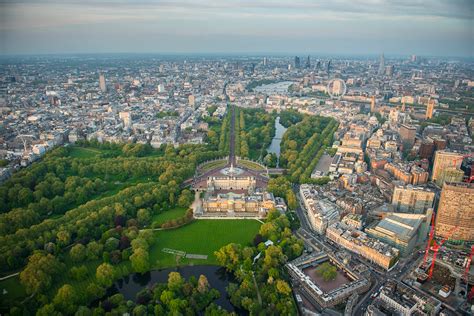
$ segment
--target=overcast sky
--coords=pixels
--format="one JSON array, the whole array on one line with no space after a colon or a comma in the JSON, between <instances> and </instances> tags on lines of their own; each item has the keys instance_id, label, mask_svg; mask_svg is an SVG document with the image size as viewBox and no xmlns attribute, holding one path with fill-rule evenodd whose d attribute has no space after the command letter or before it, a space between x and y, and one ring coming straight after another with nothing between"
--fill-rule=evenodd
<instances>
[{"instance_id":1,"label":"overcast sky","mask_svg":"<svg viewBox=\"0 0 474 316\"><path fill-rule=\"evenodd\" d=\"M369 54L411 54L437 56L474 56L474 0L295 0L291 1L243 0L97 0L0 0L0 54L143 52L162 53L236 53Z\"/></svg>"}]
</instances>

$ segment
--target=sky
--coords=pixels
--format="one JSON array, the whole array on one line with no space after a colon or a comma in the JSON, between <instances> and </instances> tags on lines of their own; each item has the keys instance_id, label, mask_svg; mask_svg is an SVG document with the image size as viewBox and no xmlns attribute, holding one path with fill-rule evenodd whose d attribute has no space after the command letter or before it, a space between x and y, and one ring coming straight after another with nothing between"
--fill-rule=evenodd
<instances>
[{"instance_id":1,"label":"sky","mask_svg":"<svg viewBox=\"0 0 474 316\"><path fill-rule=\"evenodd\" d=\"M474 0L295 0L291 1L273 0L96 0L0 0L0 54L101 53L220 53L229 54L249 53L272 54L290 53L313 54L366 55L385 53L389 55L452 56L474 57Z\"/></svg>"}]
</instances>

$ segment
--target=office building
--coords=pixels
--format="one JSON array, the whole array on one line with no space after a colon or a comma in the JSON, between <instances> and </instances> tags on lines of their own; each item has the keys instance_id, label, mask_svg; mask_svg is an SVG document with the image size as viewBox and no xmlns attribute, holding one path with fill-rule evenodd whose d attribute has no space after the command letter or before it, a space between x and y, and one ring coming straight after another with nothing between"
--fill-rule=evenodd
<instances>
[{"instance_id":1,"label":"office building","mask_svg":"<svg viewBox=\"0 0 474 316\"><path fill-rule=\"evenodd\" d=\"M132 124L132 122L131 113L127 111L128 112L119 112L119 117L123 122L125 128L130 128Z\"/></svg>"},{"instance_id":2,"label":"office building","mask_svg":"<svg viewBox=\"0 0 474 316\"><path fill-rule=\"evenodd\" d=\"M385 60L383 52L380 57L378 72L378 75L383 75L385 71Z\"/></svg>"},{"instance_id":3,"label":"office building","mask_svg":"<svg viewBox=\"0 0 474 316\"><path fill-rule=\"evenodd\" d=\"M431 119L433 116L434 108L434 104L435 104L434 100L430 99L428 102L426 110L425 119Z\"/></svg>"},{"instance_id":4,"label":"office building","mask_svg":"<svg viewBox=\"0 0 474 316\"><path fill-rule=\"evenodd\" d=\"M437 185L441 187L443 186L445 182L462 182L464 177L464 171L460 169L458 169L451 167L447 167L441 171L440 175L436 180Z\"/></svg>"},{"instance_id":5,"label":"office building","mask_svg":"<svg viewBox=\"0 0 474 316\"><path fill-rule=\"evenodd\" d=\"M385 75L388 76L392 76L394 72L394 67L393 65L389 65L385 67Z\"/></svg>"},{"instance_id":6,"label":"office building","mask_svg":"<svg viewBox=\"0 0 474 316\"><path fill-rule=\"evenodd\" d=\"M300 57L296 56L294 58L294 65L296 69L299 69L301 65L300 62Z\"/></svg>"},{"instance_id":7,"label":"office building","mask_svg":"<svg viewBox=\"0 0 474 316\"><path fill-rule=\"evenodd\" d=\"M305 67L306 69L310 69L311 67L310 57L308 54Z\"/></svg>"},{"instance_id":8,"label":"office building","mask_svg":"<svg viewBox=\"0 0 474 316\"><path fill-rule=\"evenodd\" d=\"M417 245L421 244L426 238L428 234L433 209L428 209L425 214L388 213L381 221L368 227L365 231L370 237L380 240L400 250L402 255L409 255Z\"/></svg>"},{"instance_id":9,"label":"office building","mask_svg":"<svg viewBox=\"0 0 474 316\"><path fill-rule=\"evenodd\" d=\"M446 182L443 187L438 208L436 219L436 228L435 232L437 237L445 238L450 237L450 240L473 242L474 238L474 184L461 182L460 183ZM452 235L452 236L449 235L455 227L456 229Z\"/></svg>"},{"instance_id":10,"label":"office building","mask_svg":"<svg viewBox=\"0 0 474 316\"><path fill-rule=\"evenodd\" d=\"M413 147L414 141L415 143L416 131L416 127L410 125L402 124L399 129L400 138L404 147L404 149Z\"/></svg>"},{"instance_id":11,"label":"office building","mask_svg":"<svg viewBox=\"0 0 474 316\"><path fill-rule=\"evenodd\" d=\"M300 196L303 202L306 209L309 220L313 230L320 234L324 234L328 226L340 219L340 215L339 208L334 204L326 200L319 199L312 186L307 184L300 185Z\"/></svg>"},{"instance_id":12,"label":"office building","mask_svg":"<svg viewBox=\"0 0 474 316\"><path fill-rule=\"evenodd\" d=\"M388 280L381 291L379 297L372 301L372 303L368 306L366 315L387 315L386 313L393 315L401 315L405 316L416 315L431 316L440 315L441 306L441 302L429 295L427 295L395 280Z\"/></svg>"},{"instance_id":13,"label":"office building","mask_svg":"<svg viewBox=\"0 0 474 316\"><path fill-rule=\"evenodd\" d=\"M415 213L420 214L424 213L427 209L432 207L434 202L435 197L435 193L429 189L410 185L405 186L396 186L394 189L392 199L392 204L397 212Z\"/></svg>"},{"instance_id":14,"label":"office building","mask_svg":"<svg viewBox=\"0 0 474 316\"><path fill-rule=\"evenodd\" d=\"M375 96L372 96L371 98L371 102L370 111L371 113L375 113L375 109L376 105L375 100Z\"/></svg>"},{"instance_id":15,"label":"office building","mask_svg":"<svg viewBox=\"0 0 474 316\"><path fill-rule=\"evenodd\" d=\"M99 87L102 92L106 92L107 91L105 75L104 74L100 74L99 79Z\"/></svg>"},{"instance_id":16,"label":"office building","mask_svg":"<svg viewBox=\"0 0 474 316\"><path fill-rule=\"evenodd\" d=\"M189 94L188 99L189 106L194 107L195 105L195 97L194 95L190 95Z\"/></svg>"},{"instance_id":17,"label":"office building","mask_svg":"<svg viewBox=\"0 0 474 316\"><path fill-rule=\"evenodd\" d=\"M462 163L463 155L459 153L455 152L446 151L440 150L436 150L435 155L431 179L435 181L441 177L443 169L444 170L447 168L452 168L459 169Z\"/></svg>"},{"instance_id":18,"label":"office building","mask_svg":"<svg viewBox=\"0 0 474 316\"><path fill-rule=\"evenodd\" d=\"M398 249L376 239L370 237L365 233L345 224L341 222L336 222L327 228L326 233L327 238L337 244L355 253L359 254L363 257L387 270L395 264L399 257L400 252Z\"/></svg>"}]
</instances>

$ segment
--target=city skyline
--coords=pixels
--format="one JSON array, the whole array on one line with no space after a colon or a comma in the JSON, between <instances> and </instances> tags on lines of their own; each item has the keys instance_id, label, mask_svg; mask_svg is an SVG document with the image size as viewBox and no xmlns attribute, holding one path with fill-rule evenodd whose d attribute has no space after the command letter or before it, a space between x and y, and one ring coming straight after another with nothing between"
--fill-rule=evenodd
<instances>
[{"instance_id":1,"label":"city skyline","mask_svg":"<svg viewBox=\"0 0 474 316\"><path fill-rule=\"evenodd\" d=\"M273 53L278 54L294 52L310 54L372 55L384 52L388 55L419 55L472 57L474 37L472 30L472 1L419 1L415 3L404 1L337 1L330 4L305 1L290 2L284 1L228 1L224 3L208 0L196 3L189 1L163 1L145 0L137 2L125 1L4 1L0 3L1 13L0 34L2 55L72 53L181 53L185 54L200 53L236 54L241 53Z\"/></svg>"}]
</instances>

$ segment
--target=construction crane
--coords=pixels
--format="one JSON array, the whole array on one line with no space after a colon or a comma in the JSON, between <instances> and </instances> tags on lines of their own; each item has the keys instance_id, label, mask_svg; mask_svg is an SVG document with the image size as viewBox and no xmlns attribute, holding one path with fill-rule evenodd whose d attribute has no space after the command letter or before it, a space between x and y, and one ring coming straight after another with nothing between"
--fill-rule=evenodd
<instances>
[{"instance_id":1,"label":"construction crane","mask_svg":"<svg viewBox=\"0 0 474 316\"><path fill-rule=\"evenodd\" d=\"M467 293L469 281L469 273L470 267L472 260L472 258L474 254L474 245L472 245L471 248L471 252L469 256L467 259L464 275L464 279L466 283L466 293ZM473 288L474 290L474 287Z\"/></svg>"},{"instance_id":2,"label":"construction crane","mask_svg":"<svg viewBox=\"0 0 474 316\"><path fill-rule=\"evenodd\" d=\"M439 243L438 244L435 240L433 247L432 245L431 250L433 251L433 255L431 264L428 275L428 279L431 279L433 273L437 255L439 250L443 245L453 234L458 228L458 226L455 226L454 228L450 230L446 237Z\"/></svg>"},{"instance_id":3,"label":"construction crane","mask_svg":"<svg viewBox=\"0 0 474 316\"><path fill-rule=\"evenodd\" d=\"M431 225L428 242L426 248L424 256L423 261L422 267L425 267L429 252L430 246L434 236L435 228L435 215L433 212L431 220Z\"/></svg>"}]
</instances>

